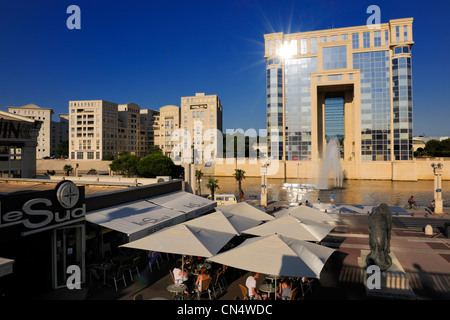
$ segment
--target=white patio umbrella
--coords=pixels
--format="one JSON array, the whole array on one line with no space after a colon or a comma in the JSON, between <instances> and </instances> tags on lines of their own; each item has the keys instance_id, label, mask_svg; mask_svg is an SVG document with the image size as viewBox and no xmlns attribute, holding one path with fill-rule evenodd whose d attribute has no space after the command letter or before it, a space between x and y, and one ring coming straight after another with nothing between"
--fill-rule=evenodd
<instances>
[{"instance_id":1,"label":"white patio umbrella","mask_svg":"<svg viewBox=\"0 0 450 320\"><path fill-rule=\"evenodd\" d=\"M184 223L185 225L208 229L222 232L231 233L238 235L244 230L261 224L261 221L249 218L231 213L226 213L221 211L217 211L185 222Z\"/></svg>"},{"instance_id":2,"label":"white patio umbrella","mask_svg":"<svg viewBox=\"0 0 450 320\"><path fill-rule=\"evenodd\" d=\"M334 227L333 225L307 220L300 220L292 216L285 216L265 223L260 225L243 231L243 233L261 236L274 234L278 234L295 239L307 241L321 241Z\"/></svg>"},{"instance_id":3,"label":"white patio umbrella","mask_svg":"<svg viewBox=\"0 0 450 320\"><path fill-rule=\"evenodd\" d=\"M230 213L239 216L241 216L260 221L265 221L274 220L274 217L259 209L245 202L239 202L239 203L217 207L216 206L216 211L221 211L225 213Z\"/></svg>"},{"instance_id":4,"label":"white patio umbrella","mask_svg":"<svg viewBox=\"0 0 450 320\"><path fill-rule=\"evenodd\" d=\"M209 257L215 254L231 239L235 236L235 233L229 233L186 225L187 224L180 224L167 228L135 241L120 246L124 247L170 253L185 255L191 255L205 257Z\"/></svg>"},{"instance_id":5,"label":"white patio umbrella","mask_svg":"<svg viewBox=\"0 0 450 320\"><path fill-rule=\"evenodd\" d=\"M209 258L210 261L231 266L237 268L269 275L298 277L319 278L322 269L328 259L335 250L324 246L312 243L306 241L298 240L274 234L268 236L251 238L246 240L240 245L232 249Z\"/></svg>"},{"instance_id":6,"label":"white patio umbrella","mask_svg":"<svg viewBox=\"0 0 450 320\"><path fill-rule=\"evenodd\" d=\"M184 265L184 255L188 255L199 256L208 258L214 255L229 241L235 236L235 233L224 232L191 226L184 224L180 224L167 228L135 241L122 245L122 247L178 254L182 255L182 265ZM184 267L181 272L184 273Z\"/></svg>"},{"instance_id":7,"label":"white patio umbrella","mask_svg":"<svg viewBox=\"0 0 450 320\"><path fill-rule=\"evenodd\" d=\"M328 214L317 209L312 208L307 206L297 206L299 207L288 208L274 213L274 217L278 218L290 215L299 219L302 220L304 219L318 222L329 223L334 223L339 220Z\"/></svg>"}]
</instances>

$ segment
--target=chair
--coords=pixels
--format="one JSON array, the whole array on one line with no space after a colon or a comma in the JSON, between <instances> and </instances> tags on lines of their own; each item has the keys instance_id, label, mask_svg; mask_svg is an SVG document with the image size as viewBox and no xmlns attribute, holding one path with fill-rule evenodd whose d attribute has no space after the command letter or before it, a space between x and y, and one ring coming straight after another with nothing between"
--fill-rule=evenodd
<instances>
[{"instance_id":1,"label":"chair","mask_svg":"<svg viewBox=\"0 0 450 320\"><path fill-rule=\"evenodd\" d=\"M239 285L239 286L243 295L244 300L249 300L248 296L248 292L247 288L240 284Z\"/></svg>"},{"instance_id":2,"label":"chair","mask_svg":"<svg viewBox=\"0 0 450 320\"><path fill-rule=\"evenodd\" d=\"M199 291L197 287L195 290L197 293L197 299L200 300L202 295L208 292L209 300L212 300L209 287L211 283L212 278L209 278L201 280L201 290Z\"/></svg>"},{"instance_id":3,"label":"chair","mask_svg":"<svg viewBox=\"0 0 450 320\"><path fill-rule=\"evenodd\" d=\"M172 270L169 270L169 272L171 276L173 283L176 284Z\"/></svg>"},{"instance_id":4,"label":"chair","mask_svg":"<svg viewBox=\"0 0 450 320\"><path fill-rule=\"evenodd\" d=\"M141 294L136 294L133 299L134 300L143 300L143 295Z\"/></svg>"},{"instance_id":5,"label":"chair","mask_svg":"<svg viewBox=\"0 0 450 320\"><path fill-rule=\"evenodd\" d=\"M132 272L136 272L140 277L139 267L140 259L142 259L138 256L133 259L132 263L128 264L129 274L130 272L131 281L133 281L133 279Z\"/></svg>"},{"instance_id":6,"label":"chair","mask_svg":"<svg viewBox=\"0 0 450 320\"><path fill-rule=\"evenodd\" d=\"M222 270L221 274L222 272L221 280L223 287L226 287L227 285L227 276L228 276L230 272L228 270L228 272L226 271L230 268L229 267L224 265L222 266Z\"/></svg>"},{"instance_id":7,"label":"chair","mask_svg":"<svg viewBox=\"0 0 450 320\"><path fill-rule=\"evenodd\" d=\"M159 253L157 252L151 252L151 255L150 252L148 258L148 262L150 269L150 271L153 272L152 267L152 265L155 261L159 270L160 270L160 266L159 264L158 257Z\"/></svg>"},{"instance_id":8,"label":"chair","mask_svg":"<svg viewBox=\"0 0 450 320\"><path fill-rule=\"evenodd\" d=\"M221 284L222 272L218 272L213 278L213 284L212 286L215 298L217 299L217 297L215 289L218 288L220 289L220 292L222 295L223 291Z\"/></svg>"},{"instance_id":9,"label":"chair","mask_svg":"<svg viewBox=\"0 0 450 320\"><path fill-rule=\"evenodd\" d=\"M127 286L124 274L125 272L128 268L126 265L121 265L117 270L117 271L110 275L110 279L111 277L114 281L116 291L118 291L117 282L122 281L124 282L125 287Z\"/></svg>"}]
</instances>

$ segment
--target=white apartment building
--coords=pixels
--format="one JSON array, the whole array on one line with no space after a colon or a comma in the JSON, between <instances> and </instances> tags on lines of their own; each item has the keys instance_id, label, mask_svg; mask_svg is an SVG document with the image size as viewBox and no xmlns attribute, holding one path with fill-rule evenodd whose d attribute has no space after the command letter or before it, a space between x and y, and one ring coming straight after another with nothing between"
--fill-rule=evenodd
<instances>
[{"instance_id":1,"label":"white apartment building","mask_svg":"<svg viewBox=\"0 0 450 320\"><path fill-rule=\"evenodd\" d=\"M153 134L153 127L146 127L147 122L153 124L154 120L148 120L148 114L152 115L153 111L148 112L133 103L123 104L119 104L102 100L85 100L81 101L69 101L69 158L75 160L98 160L116 158L123 150L141 157L147 155L148 145L148 137ZM141 125L141 113L145 115L143 123Z\"/></svg>"},{"instance_id":2,"label":"white apartment building","mask_svg":"<svg viewBox=\"0 0 450 320\"><path fill-rule=\"evenodd\" d=\"M180 107L173 105L167 105L160 108L159 115L156 116L155 137L155 145L159 146L165 155L171 157L173 150L178 144L177 138L179 134L178 129L180 129L180 122L181 112Z\"/></svg>"},{"instance_id":3,"label":"white apartment building","mask_svg":"<svg viewBox=\"0 0 450 320\"><path fill-rule=\"evenodd\" d=\"M181 127L185 130L184 139L184 149L189 148L189 142L194 146L195 154L195 161L199 162L211 160L215 158L218 151L221 152L221 150L217 150L219 140L223 137L217 133L222 133L222 116L223 112L221 102L217 95L205 95L205 93L196 93L195 96L181 97Z\"/></svg>"},{"instance_id":4,"label":"white apartment building","mask_svg":"<svg viewBox=\"0 0 450 320\"><path fill-rule=\"evenodd\" d=\"M7 108L9 112L36 120L43 122L42 123L37 140L36 155L36 159L40 159L51 156L56 155L56 148L59 143L64 140L68 140L68 126L67 115L60 114L60 122L55 122L51 120L54 113L53 108L42 108L34 104L29 104L21 107L9 106Z\"/></svg>"},{"instance_id":5,"label":"white apartment building","mask_svg":"<svg viewBox=\"0 0 450 320\"><path fill-rule=\"evenodd\" d=\"M140 142L138 147L140 152L146 152L151 146L155 145L155 131L157 126L156 123L156 118L159 117L160 112L158 111L147 109L140 109Z\"/></svg>"}]
</instances>

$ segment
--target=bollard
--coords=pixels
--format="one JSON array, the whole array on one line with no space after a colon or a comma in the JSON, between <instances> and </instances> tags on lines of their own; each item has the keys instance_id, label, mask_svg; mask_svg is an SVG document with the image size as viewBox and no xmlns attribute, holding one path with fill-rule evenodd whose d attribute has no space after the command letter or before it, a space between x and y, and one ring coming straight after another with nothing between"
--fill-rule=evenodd
<instances>
[{"instance_id":1,"label":"bollard","mask_svg":"<svg viewBox=\"0 0 450 320\"><path fill-rule=\"evenodd\" d=\"M430 236L434 235L433 234L433 231L432 226L428 224L428 225L425 226L425 235Z\"/></svg>"}]
</instances>

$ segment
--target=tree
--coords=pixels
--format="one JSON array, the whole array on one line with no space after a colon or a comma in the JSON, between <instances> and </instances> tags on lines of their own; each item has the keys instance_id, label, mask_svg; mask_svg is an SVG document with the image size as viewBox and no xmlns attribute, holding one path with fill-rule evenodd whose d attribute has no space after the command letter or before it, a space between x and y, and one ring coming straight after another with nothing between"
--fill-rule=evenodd
<instances>
[{"instance_id":1,"label":"tree","mask_svg":"<svg viewBox=\"0 0 450 320\"><path fill-rule=\"evenodd\" d=\"M206 186L211 192L211 200L215 201L214 200L215 192L216 189L220 189L218 185L218 179L216 179L210 178L208 184Z\"/></svg>"},{"instance_id":2,"label":"tree","mask_svg":"<svg viewBox=\"0 0 450 320\"><path fill-rule=\"evenodd\" d=\"M67 165L64 165L63 169L67 177L68 175L69 177L70 172L74 171L73 170L73 167L69 164L65 164Z\"/></svg>"},{"instance_id":3,"label":"tree","mask_svg":"<svg viewBox=\"0 0 450 320\"><path fill-rule=\"evenodd\" d=\"M114 156L111 154L107 154L103 156L103 160L109 161L114 160Z\"/></svg>"},{"instance_id":4,"label":"tree","mask_svg":"<svg viewBox=\"0 0 450 320\"><path fill-rule=\"evenodd\" d=\"M145 157L140 160L137 166L137 170L140 176L148 178L153 178L157 176L174 176L178 177L180 175L179 170L174 164L170 157L165 156L161 153L152 153L154 154L149 154Z\"/></svg>"},{"instance_id":5,"label":"tree","mask_svg":"<svg viewBox=\"0 0 450 320\"><path fill-rule=\"evenodd\" d=\"M203 174L201 170L196 170L195 174L197 181L197 185L198 193L201 197L201 179L204 174Z\"/></svg>"},{"instance_id":6,"label":"tree","mask_svg":"<svg viewBox=\"0 0 450 320\"><path fill-rule=\"evenodd\" d=\"M234 174L235 178L238 182L239 194L240 198L243 199L243 193L244 195L242 188L242 180L245 179L245 171L241 169L235 169L235 173Z\"/></svg>"},{"instance_id":7,"label":"tree","mask_svg":"<svg viewBox=\"0 0 450 320\"><path fill-rule=\"evenodd\" d=\"M68 140L62 140L57 146L55 151L57 155L62 156L67 156L68 154L69 147Z\"/></svg>"},{"instance_id":8,"label":"tree","mask_svg":"<svg viewBox=\"0 0 450 320\"><path fill-rule=\"evenodd\" d=\"M438 140L432 139L428 141L427 141L424 149L427 154L428 155L433 156L435 152L436 152L438 148L440 143Z\"/></svg>"},{"instance_id":9,"label":"tree","mask_svg":"<svg viewBox=\"0 0 450 320\"><path fill-rule=\"evenodd\" d=\"M128 178L132 175L136 175L138 172L137 168L139 161L139 157L135 155L128 154L124 154L117 159L113 160L111 164L110 165L110 169L115 172L120 172L121 174L125 174Z\"/></svg>"},{"instance_id":10,"label":"tree","mask_svg":"<svg viewBox=\"0 0 450 320\"><path fill-rule=\"evenodd\" d=\"M160 147L156 145L151 145L153 146L150 146L148 150L148 154L159 153L163 154L161 153L163 153L161 148Z\"/></svg>"}]
</instances>

